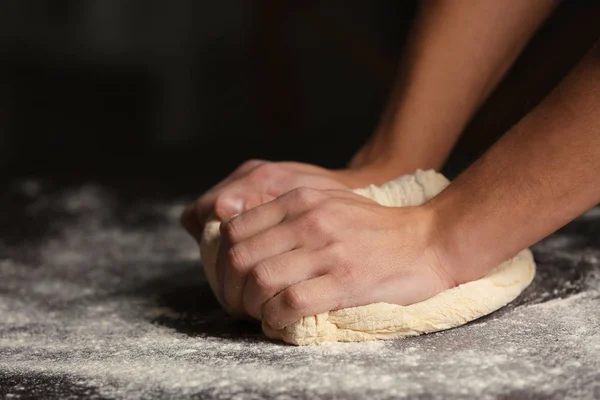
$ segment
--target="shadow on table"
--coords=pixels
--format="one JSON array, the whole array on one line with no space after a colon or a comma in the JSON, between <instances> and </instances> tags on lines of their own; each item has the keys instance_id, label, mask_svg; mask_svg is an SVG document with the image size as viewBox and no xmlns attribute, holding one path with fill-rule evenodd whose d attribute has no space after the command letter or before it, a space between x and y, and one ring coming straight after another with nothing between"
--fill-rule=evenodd
<instances>
[{"instance_id":1,"label":"shadow on table","mask_svg":"<svg viewBox=\"0 0 600 400\"><path fill-rule=\"evenodd\" d=\"M226 338L264 339L259 324L253 322L234 320L223 310L215 298L197 262L189 262L189 267L174 274L170 274L156 279L139 289L138 293L152 296L156 298L156 307L150 320L154 323L171 328L178 332L193 336L208 336Z\"/></svg>"}]
</instances>

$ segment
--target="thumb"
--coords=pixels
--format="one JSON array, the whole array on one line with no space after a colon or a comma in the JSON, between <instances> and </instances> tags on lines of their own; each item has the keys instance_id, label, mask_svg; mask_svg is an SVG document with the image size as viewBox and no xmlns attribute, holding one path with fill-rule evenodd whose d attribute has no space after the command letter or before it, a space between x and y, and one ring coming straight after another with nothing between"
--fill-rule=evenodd
<instances>
[{"instance_id":1,"label":"thumb","mask_svg":"<svg viewBox=\"0 0 600 400\"><path fill-rule=\"evenodd\" d=\"M234 215L242 213L244 210L244 206L245 202L242 196L238 194L229 193L218 197L215 203L215 214L220 220L225 221L233 217Z\"/></svg>"}]
</instances>

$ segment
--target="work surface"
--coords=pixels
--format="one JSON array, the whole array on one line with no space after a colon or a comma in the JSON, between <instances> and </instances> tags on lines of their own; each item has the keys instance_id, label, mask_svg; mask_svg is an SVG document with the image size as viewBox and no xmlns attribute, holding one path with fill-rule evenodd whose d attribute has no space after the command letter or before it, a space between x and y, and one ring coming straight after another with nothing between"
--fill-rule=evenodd
<instances>
[{"instance_id":1,"label":"work surface","mask_svg":"<svg viewBox=\"0 0 600 400\"><path fill-rule=\"evenodd\" d=\"M178 222L184 199L166 201L143 195L125 197L109 188L97 185L53 186L37 181L16 182L0 196L0 398L220 398L278 398L354 398L358 399L417 398L600 398L600 209L594 209L533 248L539 269L534 283L510 306L458 329L399 341L300 347L266 341L256 326L232 322L219 309L203 279L195 243L180 229Z\"/></svg>"}]
</instances>

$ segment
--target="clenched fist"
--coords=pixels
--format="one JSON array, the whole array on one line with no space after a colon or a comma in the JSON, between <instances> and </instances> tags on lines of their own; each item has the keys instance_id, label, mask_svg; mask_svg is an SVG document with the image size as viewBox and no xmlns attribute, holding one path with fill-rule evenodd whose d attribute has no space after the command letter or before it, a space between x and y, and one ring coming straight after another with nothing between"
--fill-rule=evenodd
<instances>
[{"instance_id":1,"label":"clenched fist","mask_svg":"<svg viewBox=\"0 0 600 400\"><path fill-rule=\"evenodd\" d=\"M345 190L322 190L298 188L258 207L249 210L221 224L222 239L217 262L217 275L220 297L233 311L262 320L274 329L280 329L302 317L332 310L380 302L385 302L403 305L421 301L455 285L452 275L446 265L442 252L438 251L435 215L427 206L397 208L382 206L364 197Z\"/></svg>"}]
</instances>

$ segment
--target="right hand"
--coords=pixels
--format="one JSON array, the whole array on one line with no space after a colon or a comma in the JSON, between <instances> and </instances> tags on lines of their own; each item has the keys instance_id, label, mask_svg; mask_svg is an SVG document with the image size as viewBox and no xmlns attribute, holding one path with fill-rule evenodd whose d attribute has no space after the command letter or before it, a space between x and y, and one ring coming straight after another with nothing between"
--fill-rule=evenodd
<instances>
[{"instance_id":1,"label":"right hand","mask_svg":"<svg viewBox=\"0 0 600 400\"><path fill-rule=\"evenodd\" d=\"M199 242L206 220L213 211L220 220L225 221L236 215L274 199L285 193L300 187L307 187L317 189L331 189L344 190L364 186L370 183L369 177L357 170L330 170L313 165L294 162L270 162L262 160L251 160L244 163L222 181L199 197L196 201L187 206L181 217L181 222L185 229Z\"/></svg>"},{"instance_id":2,"label":"right hand","mask_svg":"<svg viewBox=\"0 0 600 400\"><path fill-rule=\"evenodd\" d=\"M237 216L221 225L222 240L216 265L218 296L236 316L247 314L274 329L280 329L304 317L328 311L380 302L402 305L413 304L455 286L453 262L442 253L437 212L426 206L400 208L384 206L357 194L342 190L318 190L301 188L289 192L268 203ZM488 266L480 263L479 270Z\"/></svg>"}]
</instances>

